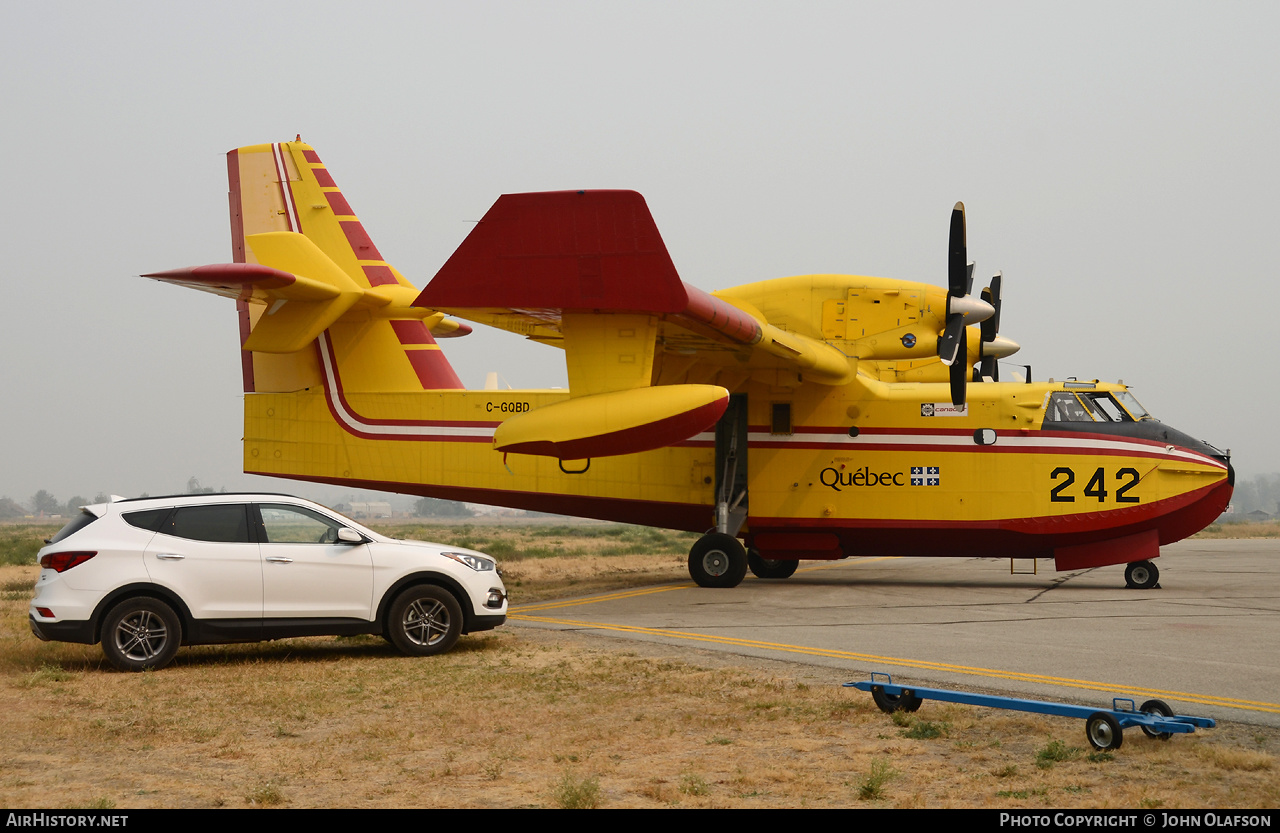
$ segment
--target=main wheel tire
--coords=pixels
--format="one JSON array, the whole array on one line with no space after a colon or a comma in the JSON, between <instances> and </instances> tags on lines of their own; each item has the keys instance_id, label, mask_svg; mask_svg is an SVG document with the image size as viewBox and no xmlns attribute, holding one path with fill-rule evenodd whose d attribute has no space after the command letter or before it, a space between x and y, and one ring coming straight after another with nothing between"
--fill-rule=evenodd
<instances>
[{"instance_id":1,"label":"main wheel tire","mask_svg":"<svg viewBox=\"0 0 1280 833\"><path fill-rule=\"evenodd\" d=\"M180 619L171 607L160 600L148 597L138 597L125 600L112 608L103 620L101 646L107 660L118 670L134 672L146 670L157 670L166 666L174 659L182 640Z\"/></svg>"},{"instance_id":2,"label":"main wheel tire","mask_svg":"<svg viewBox=\"0 0 1280 833\"><path fill-rule=\"evenodd\" d=\"M1103 712L1096 712L1088 718L1086 724L1086 734L1089 742L1095 750L1115 750L1121 748L1123 741L1123 731L1117 719L1109 713Z\"/></svg>"},{"instance_id":3,"label":"main wheel tire","mask_svg":"<svg viewBox=\"0 0 1280 833\"><path fill-rule=\"evenodd\" d=\"M761 579L786 579L794 574L798 566L798 560L773 560L763 558L756 549L752 548L747 553L748 565L752 574Z\"/></svg>"},{"instance_id":4,"label":"main wheel tire","mask_svg":"<svg viewBox=\"0 0 1280 833\"><path fill-rule=\"evenodd\" d=\"M922 700L906 691L897 695L888 694L882 687L877 685L871 688L873 700L881 711L888 713L892 713L896 711L915 712L921 707Z\"/></svg>"},{"instance_id":5,"label":"main wheel tire","mask_svg":"<svg viewBox=\"0 0 1280 833\"><path fill-rule=\"evenodd\" d=\"M689 575L700 587L717 588L731 588L737 586L744 578L748 567L746 550L736 538L725 533L711 532L697 540L691 549L688 561Z\"/></svg>"},{"instance_id":6,"label":"main wheel tire","mask_svg":"<svg viewBox=\"0 0 1280 833\"><path fill-rule=\"evenodd\" d=\"M461 607L453 595L445 589L431 585L418 585L402 592L392 604L388 614L386 638L402 653L412 656L426 656L444 653L452 648L461 634L463 619Z\"/></svg>"},{"instance_id":7,"label":"main wheel tire","mask_svg":"<svg viewBox=\"0 0 1280 833\"><path fill-rule=\"evenodd\" d=\"M1144 713L1168 717L1173 716L1173 710L1163 701L1156 698L1143 702L1138 710ZM1172 732L1161 732L1150 727L1144 725L1140 727L1145 735L1151 738L1167 741L1172 737Z\"/></svg>"},{"instance_id":8,"label":"main wheel tire","mask_svg":"<svg viewBox=\"0 0 1280 833\"><path fill-rule=\"evenodd\" d=\"M1158 568L1151 561L1130 562L1125 568L1126 587L1140 589L1151 589L1157 586L1159 578Z\"/></svg>"}]
</instances>

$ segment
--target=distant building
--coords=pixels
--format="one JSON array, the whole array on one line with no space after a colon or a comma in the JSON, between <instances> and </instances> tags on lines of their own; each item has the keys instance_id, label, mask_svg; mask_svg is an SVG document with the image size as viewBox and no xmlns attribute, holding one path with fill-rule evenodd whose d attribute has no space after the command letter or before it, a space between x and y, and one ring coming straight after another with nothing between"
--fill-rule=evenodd
<instances>
[{"instance_id":1,"label":"distant building","mask_svg":"<svg viewBox=\"0 0 1280 833\"><path fill-rule=\"evenodd\" d=\"M392 512L390 502L353 502L349 504L350 508L349 513L353 518L388 518L392 517Z\"/></svg>"}]
</instances>

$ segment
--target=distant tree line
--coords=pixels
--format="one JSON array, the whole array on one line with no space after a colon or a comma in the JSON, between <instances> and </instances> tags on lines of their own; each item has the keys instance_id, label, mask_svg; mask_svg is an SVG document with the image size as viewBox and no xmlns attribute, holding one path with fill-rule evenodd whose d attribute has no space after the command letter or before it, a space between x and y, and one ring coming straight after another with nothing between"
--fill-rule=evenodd
<instances>
[{"instance_id":1,"label":"distant tree line","mask_svg":"<svg viewBox=\"0 0 1280 833\"><path fill-rule=\"evenodd\" d=\"M1232 500L1236 515L1260 510L1272 515L1280 514L1280 474L1259 475L1247 480L1237 478Z\"/></svg>"},{"instance_id":2,"label":"distant tree line","mask_svg":"<svg viewBox=\"0 0 1280 833\"><path fill-rule=\"evenodd\" d=\"M6 497L0 498L0 519L22 517L30 513L38 516L69 515L77 513L82 506L104 503L111 501L111 495L100 491L91 499L79 494L73 496L64 502L60 501L49 491L41 489L30 498L25 507L21 504ZM210 487L202 487L199 480L193 476L187 481L185 494L210 494L218 491ZM137 496L142 498L149 497L148 493ZM220 490L225 493L224 487Z\"/></svg>"}]
</instances>

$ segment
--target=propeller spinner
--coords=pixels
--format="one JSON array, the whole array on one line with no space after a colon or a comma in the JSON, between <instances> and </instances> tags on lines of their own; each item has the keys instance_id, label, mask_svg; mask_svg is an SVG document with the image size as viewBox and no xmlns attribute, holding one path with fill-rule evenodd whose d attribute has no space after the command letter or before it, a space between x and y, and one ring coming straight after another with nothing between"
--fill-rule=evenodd
<instances>
[{"instance_id":1,"label":"propeller spinner","mask_svg":"<svg viewBox=\"0 0 1280 833\"><path fill-rule=\"evenodd\" d=\"M970 295L974 263L968 260L966 223L963 202L957 202L951 215L948 256L948 284L947 311L944 330L938 341L938 355L943 364L950 368L950 382L952 402L957 406L965 404L969 372L967 357L967 326L992 319L996 313L995 304L985 298L974 298Z\"/></svg>"}]
</instances>

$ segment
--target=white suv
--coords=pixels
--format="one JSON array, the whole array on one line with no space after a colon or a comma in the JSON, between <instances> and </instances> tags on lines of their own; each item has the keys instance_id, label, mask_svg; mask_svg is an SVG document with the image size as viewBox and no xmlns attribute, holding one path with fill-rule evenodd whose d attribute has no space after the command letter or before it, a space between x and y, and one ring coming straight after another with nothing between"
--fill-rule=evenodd
<instances>
[{"instance_id":1,"label":"white suv","mask_svg":"<svg viewBox=\"0 0 1280 833\"><path fill-rule=\"evenodd\" d=\"M257 493L179 496L116 501L86 507L37 554L41 569L30 608L30 628L39 639L101 645L108 660L120 670L159 669L172 661L180 645L226 643L321 635L380 634L405 654L423 656L449 651L461 634L493 629L506 621L507 595L493 559L479 552L436 544L392 539L369 530L317 504L291 496Z\"/></svg>"}]
</instances>

